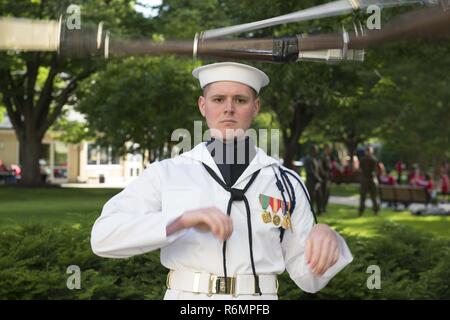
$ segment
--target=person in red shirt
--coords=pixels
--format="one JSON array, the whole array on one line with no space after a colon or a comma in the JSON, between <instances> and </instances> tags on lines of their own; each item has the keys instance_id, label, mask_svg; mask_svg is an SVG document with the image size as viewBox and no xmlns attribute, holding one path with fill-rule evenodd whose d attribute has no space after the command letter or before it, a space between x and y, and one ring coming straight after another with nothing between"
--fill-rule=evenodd
<instances>
[{"instance_id":1,"label":"person in red shirt","mask_svg":"<svg viewBox=\"0 0 450 320\"><path fill-rule=\"evenodd\" d=\"M381 171L378 177L379 184L390 185L396 185L396 181L394 177L391 173L391 172L388 174L387 175L384 166L380 166L381 170ZM392 208L396 208L397 206L396 202L392 201L388 201L387 203L388 207Z\"/></svg>"},{"instance_id":2,"label":"person in red shirt","mask_svg":"<svg viewBox=\"0 0 450 320\"><path fill-rule=\"evenodd\" d=\"M425 177L424 181L421 182L422 184L429 193L431 194L432 190L433 192L434 185L433 180L429 174L426 174Z\"/></svg>"},{"instance_id":3,"label":"person in red shirt","mask_svg":"<svg viewBox=\"0 0 450 320\"><path fill-rule=\"evenodd\" d=\"M332 159L331 163L331 167L332 175L334 176L338 176L336 175L340 174L340 169L339 169L337 161L334 159Z\"/></svg>"},{"instance_id":4,"label":"person in red shirt","mask_svg":"<svg viewBox=\"0 0 450 320\"><path fill-rule=\"evenodd\" d=\"M4 165L3 160L0 159L0 172L7 172L9 171L7 167Z\"/></svg>"},{"instance_id":5,"label":"person in red shirt","mask_svg":"<svg viewBox=\"0 0 450 320\"><path fill-rule=\"evenodd\" d=\"M441 194L444 196L444 201L447 202L448 200L448 196L450 193L450 180L448 175L445 169L445 166L442 166L441 169L440 181L439 185Z\"/></svg>"},{"instance_id":6,"label":"person in red shirt","mask_svg":"<svg viewBox=\"0 0 450 320\"><path fill-rule=\"evenodd\" d=\"M415 166L412 174L410 174L409 180L409 184L412 186L423 186L423 183L422 183L425 179L423 175L422 175L419 167L417 166Z\"/></svg>"},{"instance_id":7,"label":"person in red shirt","mask_svg":"<svg viewBox=\"0 0 450 320\"><path fill-rule=\"evenodd\" d=\"M385 171L379 176L379 183L381 184L392 185L396 185L397 183L394 177L391 173L388 174L387 175Z\"/></svg>"},{"instance_id":8,"label":"person in red shirt","mask_svg":"<svg viewBox=\"0 0 450 320\"><path fill-rule=\"evenodd\" d=\"M405 166L401 160L398 160L396 163L395 167L397 172L397 183L400 184L401 184L402 174L403 168L404 170Z\"/></svg>"},{"instance_id":9,"label":"person in red shirt","mask_svg":"<svg viewBox=\"0 0 450 320\"><path fill-rule=\"evenodd\" d=\"M443 195L447 195L449 194L450 184L450 180L447 174L442 174L440 180L440 186L441 192Z\"/></svg>"},{"instance_id":10,"label":"person in red shirt","mask_svg":"<svg viewBox=\"0 0 450 320\"><path fill-rule=\"evenodd\" d=\"M434 184L430 174L426 174L425 177L421 176L417 180L416 178L415 183L414 185L418 187L423 187L427 192L432 203L435 203L436 197L436 193L434 189Z\"/></svg>"}]
</instances>

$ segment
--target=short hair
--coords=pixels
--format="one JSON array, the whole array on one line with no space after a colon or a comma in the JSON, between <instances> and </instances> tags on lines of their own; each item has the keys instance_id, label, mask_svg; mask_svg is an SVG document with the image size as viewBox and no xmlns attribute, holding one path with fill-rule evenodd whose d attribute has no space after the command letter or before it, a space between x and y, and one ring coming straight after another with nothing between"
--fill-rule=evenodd
<instances>
[{"instance_id":1,"label":"short hair","mask_svg":"<svg viewBox=\"0 0 450 320\"><path fill-rule=\"evenodd\" d=\"M215 82L211 83L210 83L206 85L206 86L202 88L202 94L205 98L207 92L210 85L214 83ZM255 89L250 87L251 86L247 86L250 90L251 88L252 96L253 94L253 99L256 100L259 96Z\"/></svg>"}]
</instances>

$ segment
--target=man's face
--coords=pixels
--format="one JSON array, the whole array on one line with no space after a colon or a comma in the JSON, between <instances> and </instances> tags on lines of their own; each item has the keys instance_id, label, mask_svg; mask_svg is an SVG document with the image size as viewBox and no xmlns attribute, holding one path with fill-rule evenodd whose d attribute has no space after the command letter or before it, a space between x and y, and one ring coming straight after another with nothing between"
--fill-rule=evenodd
<instances>
[{"instance_id":1,"label":"man's face","mask_svg":"<svg viewBox=\"0 0 450 320\"><path fill-rule=\"evenodd\" d=\"M240 135L251 126L252 121L256 116L260 109L260 105L259 98L255 98L252 89L248 86L241 83L229 81L221 81L209 84L204 92L204 96L199 96L198 105L202 116L205 117L208 126L211 130L212 136L226 140Z\"/></svg>"}]
</instances>

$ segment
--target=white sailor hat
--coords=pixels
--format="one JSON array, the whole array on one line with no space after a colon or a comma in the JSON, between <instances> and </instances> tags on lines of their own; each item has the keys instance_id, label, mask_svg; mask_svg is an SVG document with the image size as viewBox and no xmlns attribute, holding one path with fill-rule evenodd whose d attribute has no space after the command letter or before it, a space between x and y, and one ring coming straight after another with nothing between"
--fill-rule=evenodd
<instances>
[{"instance_id":1,"label":"white sailor hat","mask_svg":"<svg viewBox=\"0 0 450 320\"><path fill-rule=\"evenodd\" d=\"M245 84L252 88L253 88L258 94L261 88L269 84L269 78L265 73L258 69L248 65L232 62L220 62L199 67L193 70L192 75L199 80L201 88L202 88L211 83L219 81L232 81Z\"/></svg>"}]
</instances>

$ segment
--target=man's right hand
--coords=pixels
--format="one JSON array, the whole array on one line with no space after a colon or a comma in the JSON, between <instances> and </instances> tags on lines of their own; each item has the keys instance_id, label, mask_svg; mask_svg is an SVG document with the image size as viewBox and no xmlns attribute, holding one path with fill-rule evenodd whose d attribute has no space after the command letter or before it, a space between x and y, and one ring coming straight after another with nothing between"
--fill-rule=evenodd
<instances>
[{"instance_id":1,"label":"man's right hand","mask_svg":"<svg viewBox=\"0 0 450 320\"><path fill-rule=\"evenodd\" d=\"M201 231L207 232L208 231L212 232L216 237L223 241L229 238L233 231L232 219L221 211L215 207L207 207L209 208L204 208L187 211L182 214L179 218L174 221L165 229L168 236L179 230L193 227Z\"/></svg>"}]
</instances>

